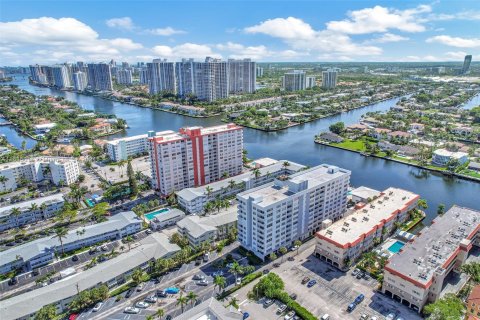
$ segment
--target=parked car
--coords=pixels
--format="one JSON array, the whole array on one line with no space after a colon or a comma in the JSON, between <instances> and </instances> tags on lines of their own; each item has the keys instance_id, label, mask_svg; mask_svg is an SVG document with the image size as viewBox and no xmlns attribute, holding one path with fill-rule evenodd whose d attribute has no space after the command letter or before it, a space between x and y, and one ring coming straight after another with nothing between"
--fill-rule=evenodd
<instances>
[{"instance_id":1,"label":"parked car","mask_svg":"<svg viewBox=\"0 0 480 320\"><path fill-rule=\"evenodd\" d=\"M305 284L309 282L310 280L310 278L308 277L304 277L301 282L303 284Z\"/></svg>"},{"instance_id":2,"label":"parked car","mask_svg":"<svg viewBox=\"0 0 480 320\"><path fill-rule=\"evenodd\" d=\"M243 320L247 319L248 317L249 319L249 314L250 313L247 312L243 313Z\"/></svg>"},{"instance_id":3,"label":"parked car","mask_svg":"<svg viewBox=\"0 0 480 320\"><path fill-rule=\"evenodd\" d=\"M394 320L396 316L394 313L389 313L386 317L385 319L388 320Z\"/></svg>"},{"instance_id":4,"label":"parked car","mask_svg":"<svg viewBox=\"0 0 480 320\"><path fill-rule=\"evenodd\" d=\"M321 320L329 320L330 318L329 314L324 314L321 318Z\"/></svg>"},{"instance_id":5,"label":"parked car","mask_svg":"<svg viewBox=\"0 0 480 320\"><path fill-rule=\"evenodd\" d=\"M287 305L283 304L281 304L277 310L276 313L279 314L283 313L287 308Z\"/></svg>"},{"instance_id":6,"label":"parked car","mask_svg":"<svg viewBox=\"0 0 480 320\"><path fill-rule=\"evenodd\" d=\"M140 311L140 309L133 307L128 307L124 309L124 313L131 314L138 314Z\"/></svg>"},{"instance_id":7,"label":"parked car","mask_svg":"<svg viewBox=\"0 0 480 320\"><path fill-rule=\"evenodd\" d=\"M356 276L357 279L361 279L364 275L364 272L360 271Z\"/></svg>"},{"instance_id":8,"label":"parked car","mask_svg":"<svg viewBox=\"0 0 480 320\"><path fill-rule=\"evenodd\" d=\"M352 276L356 277L359 272L360 274L360 270L356 268L356 270L355 268L352 272Z\"/></svg>"},{"instance_id":9,"label":"parked car","mask_svg":"<svg viewBox=\"0 0 480 320\"><path fill-rule=\"evenodd\" d=\"M149 307L150 305L149 303L141 301L140 301L136 303L135 306L136 308L140 308L145 309Z\"/></svg>"},{"instance_id":10,"label":"parked car","mask_svg":"<svg viewBox=\"0 0 480 320\"><path fill-rule=\"evenodd\" d=\"M206 262L209 260L209 253L205 253L205 255L203 257L203 261Z\"/></svg>"},{"instance_id":11,"label":"parked car","mask_svg":"<svg viewBox=\"0 0 480 320\"><path fill-rule=\"evenodd\" d=\"M93 307L92 311L95 312L99 311L102 306L103 306L103 302L99 302Z\"/></svg>"},{"instance_id":12,"label":"parked car","mask_svg":"<svg viewBox=\"0 0 480 320\"><path fill-rule=\"evenodd\" d=\"M203 280L197 281L196 284L200 286L206 286L210 283L206 280L204 278Z\"/></svg>"},{"instance_id":13,"label":"parked car","mask_svg":"<svg viewBox=\"0 0 480 320\"><path fill-rule=\"evenodd\" d=\"M132 290L134 289L129 289L131 290L128 290L125 296L125 298L130 298L132 295L134 291Z\"/></svg>"},{"instance_id":14,"label":"parked car","mask_svg":"<svg viewBox=\"0 0 480 320\"><path fill-rule=\"evenodd\" d=\"M132 238L133 236L133 239L137 240L139 237L137 234L133 234Z\"/></svg>"},{"instance_id":15,"label":"parked car","mask_svg":"<svg viewBox=\"0 0 480 320\"><path fill-rule=\"evenodd\" d=\"M193 280L204 280L205 278L205 276L198 274L197 274L193 276Z\"/></svg>"},{"instance_id":16,"label":"parked car","mask_svg":"<svg viewBox=\"0 0 480 320\"><path fill-rule=\"evenodd\" d=\"M370 280L370 277L366 272L363 277L363 279L368 280Z\"/></svg>"},{"instance_id":17,"label":"parked car","mask_svg":"<svg viewBox=\"0 0 480 320\"><path fill-rule=\"evenodd\" d=\"M273 266L274 267L276 268L280 267L280 263L274 263Z\"/></svg>"},{"instance_id":18,"label":"parked car","mask_svg":"<svg viewBox=\"0 0 480 320\"><path fill-rule=\"evenodd\" d=\"M77 255L73 255L72 257L72 261L76 262L77 260L78 262L79 258Z\"/></svg>"},{"instance_id":19,"label":"parked car","mask_svg":"<svg viewBox=\"0 0 480 320\"><path fill-rule=\"evenodd\" d=\"M141 283L137 286L136 291L139 292L143 290L145 285L144 283Z\"/></svg>"},{"instance_id":20,"label":"parked car","mask_svg":"<svg viewBox=\"0 0 480 320\"><path fill-rule=\"evenodd\" d=\"M34 276L38 276L39 274L40 273L38 269L33 269L32 274Z\"/></svg>"},{"instance_id":21,"label":"parked car","mask_svg":"<svg viewBox=\"0 0 480 320\"><path fill-rule=\"evenodd\" d=\"M354 303L355 301L355 304L359 305L357 304L359 304L364 300L365 296L363 294L359 294L355 299Z\"/></svg>"},{"instance_id":22,"label":"parked car","mask_svg":"<svg viewBox=\"0 0 480 320\"><path fill-rule=\"evenodd\" d=\"M272 299L268 299L270 298L266 299L263 303L263 305L266 309L267 308L273 304L274 302L274 300Z\"/></svg>"},{"instance_id":23,"label":"parked car","mask_svg":"<svg viewBox=\"0 0 480 320\"><path fill-rule=\"evenodd\" d=\"M316 280L310 280L307 285L308 288L309 286L309 288L314 286L317 282Z\"/></svg>"},{"instance_id":24,"label":"parked car","mask_svg":"<svg viewBox=\"0 0 480 320\"><path fill-rule=\"evenodd\" d=\"M165 290L157 290L156 294L158 298L159 297L163 298L167 297L167 294Z\"/></svg>"},{"instance_id":25,"label":"parked car","mask_svg":"<svg viewBox=\"0 0 480 320\"><path fill-rule=\"evenodd\" d=\"M12 286L17 284L18 282L17 278L15 276L9 279L11 280L8 281L8 285Z\"/></svg>"},{"instance_id":26,"label":"parked car","mask_svg":"<svg viewBox=\"0 0 480 320\"><path fill-rule=\"evenodd\" d=\"M105 245L101 246L101 248L102 251L107 251L108 249L109 248Z\"/></svg>"},{"instance_id":27,"label":"parked car","mask_svg":"<svg viewBox=\"0 0 480 320\"><path fill-rule=\"evenodd\" d=\"M195 261L195 265L197 266L201 264L202 260L202 258L197 258Z\"/></svg>"},{"instance_id":28,"label":"parked car","mask_svg":"<svg viewBox=\"0 0 480 320\"><path fill-rule=\"evenodd\" d=\"M146 231L147 236L148 235L152 234L152 230L148 229Z\"/></svg>"},{"instance_id":29,"label":"parked car","mask_svg":"<svg viewBox=\"0 0 480 320\"><path fill-rule=\"evenodd\" d=\"M289 261L293 261L296 259L292 256L291 256L286 259Z\"/></svg>"},{"instance_id":30,"label":"parked car","mask_svg":"<svg viewBox=\"0 0 480 320\"><path fill-rule=\"evenodd\" d=\"M356 304L354 303L352 303L348 305L347 310L348 312L352 312L356 307Z\"/></svg>"},{"instance_id":31,"label":"parked car","mask_svg":"<svg viewBox=\"0 0 480 320\"><path fill-rule=\"evenodd\" d=\"M263 274L268 274L269 273L269 269L264 269L263 272Z\"/></svg>"},{"instance_id":32,"label":"parked car","mask_svg":"<svg viewBox=\"0 0 480 320\"><path fill-rule=\"evenodd\" d=\"M362 314L360 318L360 320L368 320L369 318L370 317L366 314Z\"/></svg>"},{"instance_id":33,"label":"parked car","mask_svg":"<svg viewBox=\"0 0 480 320\"><path fill-rule=\"evenodd\" d=\"M152 296L149 296L145 298L145 302L150 303L156 303L157 301L157 297L154 295L150 295Z\"/></svg>"},{"instance_id":34,"label":"parked car","mask_svg":"<svg viewBox=\"0 0 480 320\"><path fill-rule=\"evenodd\" d=\"M239 277L239 278L236 279L236 285L240 285L242 280L243 279Z\"/></svg>"},{"instance_id":35,"label":"parked car","mask_svg":"<svg viewBox=\"0 0 480 320\"><path fill-rule=\"evenodd\" d=\"M291 311L285 315L284 320L289 320L293 319L294 315L295 317L295 312L293 311Z\"/></svg>"},{"instance_id":36,"label":"parked car","mask_svg":"<svg viewBox=\"0 0 480 320\"><path fill-rule=\"evenodd\" d=\"M296 300L297 296L295 293L291 293L293 294L290 294L290 298L293 300Z\"/></svg>"}]
</instances>

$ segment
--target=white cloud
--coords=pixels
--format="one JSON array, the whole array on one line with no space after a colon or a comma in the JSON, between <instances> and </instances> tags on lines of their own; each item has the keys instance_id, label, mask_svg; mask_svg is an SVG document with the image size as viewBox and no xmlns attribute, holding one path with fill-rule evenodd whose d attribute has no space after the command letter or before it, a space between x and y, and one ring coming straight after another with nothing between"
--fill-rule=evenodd
<instances>
[{"instance_id":1,"label":"white cloud","mask_svg":"<svg viewBox=\"0 0 480 320\"><path fill-rule=\"evenodd\" d=\"M182 58L186 58L203 59L207 56L217 58L221 58L220 54L214 52L210 46L206 45L190 43L186 43L171 47L170 46L160 45L155 46L152 50L154 54L161 58L165 58L175 60Z\"/></svg>"},{"instance_id":2,"label":"white cloud","mask_svg":"<svg viewBox=\"0 0 480 320\"><path fill-rule=\"evenodd\" d=\"M269 51L266 46L261 45L259 46L245 46L241 44L230 42L225 43L227 44L220 44L216 45L217 50L225 51L229 52L228 56L229 58L238 59L250 58L254 60L262 60L268 57L272 57L273 52Z\"/></svg>"},{"instance_id":3,"label":"white cloud","mask_svg":"<svg viewBox=\"0 0 480 320\"><path fill-rule=\"evenodd\" d=\"M468 38L454 37L446 35L438 35L440 36L435 36L427 39L426 42L429 43L440 43L449 46L463 48L471 48L480 47L480 38Z\"/></svg>"},{"instance_id":4,"label":"white cloud","mask_svg":"<svg viewBox=\"0 0 480 320\"><path fill-rule=\"evenodd\" d=\"M418 16L423 13L431 12L431 7L426 5L421 5L411 9L403 10L390 9L378 5L372 8L367 8L355 11L352 11L348 13L349 18L339 21L331 21L327 23L327 29L347 34L365 34L377 32L386 32L391 29L394 29L406 32L420 32L425 31L425 27L419 22Z\"/></svg>"},{"instance_id":5,"label":"white cloud","mask_svg":"<svg viewBox=\"0 0 480 320\"><path fill-rule=\"evenodd\" d=\"M245 32L250 33L260 33L268 35L274 37L285 39L311 39L315 36L315 32L311 26L300 19L292 17L286 18L280 18L270 19L263 22L257 25L245 28Z\"/></svg>"},{"instance_id":6,"label":"white cloud","mask_svg":"<svg viewBox=\"0 0 480 320\"><path fill-rule=\"evenodd\" d=\"M382 53L382 49L374 46L366 46L354 43L348 35L338 32L327 30L316 31L307 23L300 19L292 17L286 18L277 18L264 21L257 25L245 28L244 31L248 33L260 33L284 40L294 51L309 53L313 51L317 53L326 52L350 56L377 55Z\"/></svg>"},{"instance_id":7,"label":"white cloud","mask_svg":"<svg viewBox=\"0 0 480 320\"><path fill-rule=\"evenodd\" d=\"M129 17L123 17L121 18L114 18L107 20L106 19L106 24L108 27L121 29L128 30L133 30L135 27L133 22L131 18Z\"/></svg>"},{"instance_id":8,"label":"white cloud","mask_svg":"<svg viewBox=\"0 0 480 320\"><path fill-rule=\"evenodd\" d=\"M166 28L161 28L149 29L145 30L145 32L153 35L166 36L170 36L176 34L185 34L186 32L182 30L178 30L171 27L164 27Z\"/></svg>"},{"instance_id":9,"label":"white cloud","mask_svg":"<svg viewBox=\"0 0 480 320\"><path fill-rule=\"evenodd\" d=\"M446 52L445 55L449 60L463 60L464 58L467 54L467 52L461 51L456 51L454 52Z\"/></svg>"},{"instance_id":10,"label":"white cloud","mask_svg":"<svg viewBox=\"0 0 480 320\"><path fill-rule=\"evenodd\" d=\"M396 42L409 40L409 38L395 34L389 33L385 33L380 36L375 38L365 42L368 43L383 43Z\"/></svg>"}]
</instances>

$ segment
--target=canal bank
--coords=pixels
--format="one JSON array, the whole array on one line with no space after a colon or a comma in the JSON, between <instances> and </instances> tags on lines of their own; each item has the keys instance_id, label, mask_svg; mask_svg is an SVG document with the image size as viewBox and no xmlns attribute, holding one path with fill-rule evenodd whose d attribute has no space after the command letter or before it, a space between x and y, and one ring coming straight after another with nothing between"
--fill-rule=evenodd
<instances>
[{"instance_id":1,"label":"canal bank","mask_svg":"<svg viewBox=\"0 0 480 320\"><path fill-rule=\"evenodd\" d=\"M248 128L244 128L244 144L250 158L270 157L276 159L285 159L311 166L327 163L342 167L352 171L351 184L357 186L364 185L379 190L383 190L391 186L405 189L419 194L429 202L429 208L425 210L427 214L426 224L435 217L438 204L442 203L449 207L454 204L480 210L480 204L478 200L480 193L480 183L447 177L441 174L402 164L372 157L365 157L358 154L313 143L312 138L320 132L327 131L330 125L341 120L347 125L357 123L365 112L385 111L397 103L398 99L392 99L383 102L337 115L292 127L288 129L275 132L265 132ZM149 130L176 130L185 126L210 126L222 123L221 117L203 118L194 118L168 113L158 110L143 108L93 97L80 95L74 93L34 87L28 84L28 80L17 78L13 83L24 89L37 95L53 95L62 96L69 100L76 102L85 109L114 114L126 120L129 126L126 132L107 138L144 134Z\"/></svg>"}]
</instances>

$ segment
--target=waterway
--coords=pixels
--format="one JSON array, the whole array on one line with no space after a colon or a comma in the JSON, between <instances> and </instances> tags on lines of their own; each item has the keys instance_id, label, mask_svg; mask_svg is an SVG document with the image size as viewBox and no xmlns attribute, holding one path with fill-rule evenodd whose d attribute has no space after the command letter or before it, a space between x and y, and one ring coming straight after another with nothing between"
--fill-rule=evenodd
<instances>
[{"instance_id":1,"label":"waterway","mask_svg":"<svg viewBox=\"0 0 480 320\"><path fill-rule=\"evenodd\" d=\"M480 210L480 183L446 177L442 175L410 166L371 157L365 157L359 154L319 145L313 142L313 137L320 132L328 129L329 125L338 121L344 121L347 125L357 122L364 113L371 111L385 111L395 104L398 99L392 99L366 107L276 132L266 132L245 128L244 133L244 143L250 158L269 157L276 159L285 159L307 165L312 166L324 163L332 164L352 171L351 182L354 186L364 185L381 191L391 186L402 188L419 194L428 201L429 205L426 222L430 221L435 217L438 204L443 203L447 208L455 204ZM126 132L118 135L131 135L142 134L149 130L176 130L183 126L201 125L208 126L221 123L220 117L206 118L192 118L147 108L143 108L70 92L66 92L45 88L36 87L29 85L27 79L17 76L14 82L21 88L38 95L57 95L76 102L85 109L94 110L98 112L114 114L118 117L126 120L129 126Z\"/></svg>"}]
</instances>

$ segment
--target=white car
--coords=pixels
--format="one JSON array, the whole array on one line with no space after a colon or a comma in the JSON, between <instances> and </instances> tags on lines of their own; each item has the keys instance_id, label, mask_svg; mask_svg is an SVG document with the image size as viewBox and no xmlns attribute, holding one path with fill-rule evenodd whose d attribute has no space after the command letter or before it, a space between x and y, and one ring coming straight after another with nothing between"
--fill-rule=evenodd
<instances>
[{"instance_id":1,"label":"white car","mask_svg":"<svg viewBox=\"0 0 480 320\"><path fill-rule=\"evenodd\" d=\"M149 303L141 301L140 301L136 303L135 306L136 308L140 308L145 309L149 307L150 305Z\"/></svg>"},{"instance_id":2,"label":"white car","mask_svg":"<svg viewBox=\"0 0 480 320\"><path fill-rule=\"evenodd\" d=\"M94 312L95 312L99 311L102 306L103 306L103 302L98 302L94 307L92 310Z\"/></svg>"},{"instance_id":3,"label":"white car","mask_svg":"<svg viewBox=\"0 0 480 320\"><path fill-rule=\"evenodd\" d=\"M293 319L294 315L295 317L295 313L294 311L290 311L286 316L285 314L284 320L289 320Z\"/></svg>"},{"instance_id":4,"label":"white car","mask_svg":"<svg viewBox=\"0 0 480 320\"><path fill-rule=\"evenodd\" d=\"M394 320L395 318L395 314L393 313L389 313L386 317L385 319L388 320Z\"/></svg>"},{"instance_id":5,"label":"white car","mask_svg":"<svg viewBox=\"0 0 480 320\"><path fill-rule=\"evenodd\" d=\"M156 303L157 301L157 297L154 295L150 295L152 296L149 296L145 298L145 302L150 303Z\"/></svg>"},{"instance_id":6,"label":"white car","mask_svg":"<svg viewBox=\"0 0 480 320\"><path fill-rule=\"evenodd\" d=\"M242 280L242 278L237 278L236 283L236 285L240 285Z\"/></svg>"},{"instance_id":7,"label":"white car","mask_svg":"<svg viewBox=\"0 0 480 320\"><path fill-rule=\"evenodd\" d=\"M133 307L128 307L124 309L124 313L131 314L138 314L140 311L140 309Z\"/></svg>"}]
</instances>

